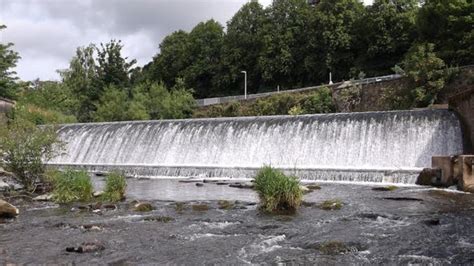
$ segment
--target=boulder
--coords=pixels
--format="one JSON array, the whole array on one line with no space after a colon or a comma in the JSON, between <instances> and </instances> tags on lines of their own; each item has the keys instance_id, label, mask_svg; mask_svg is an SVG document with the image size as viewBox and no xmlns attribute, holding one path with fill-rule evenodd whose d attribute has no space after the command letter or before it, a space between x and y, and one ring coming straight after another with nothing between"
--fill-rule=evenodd
<instances>
[{"instance_id":1,"label":"boulder","mask_svg":"<svg viewBox=\"0 0 474 266\"><path fill-rule=\"evenodd\" d=\"M9 218L17 216L19 213L19 209L14 206L5 201L4 201L0 199L0 217L4 217Z\"/></svg>"},{"instance_id":2,"label":"boulder","mask_svg":"<svg viewBox=\"0 0 474 266\"><path fill-rule=\"evenodd\" d=\"M430 186L430 185L439 183L441 179L441 169L424 168L420 174L419 175L416 182L417 185L426 185Z\"/></svg>"}]
</instances>

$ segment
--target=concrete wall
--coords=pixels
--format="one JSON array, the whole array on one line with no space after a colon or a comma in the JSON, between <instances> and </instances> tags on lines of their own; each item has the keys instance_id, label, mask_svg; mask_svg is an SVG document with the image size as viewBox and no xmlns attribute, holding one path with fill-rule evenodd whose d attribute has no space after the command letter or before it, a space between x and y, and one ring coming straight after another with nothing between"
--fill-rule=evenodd
<instances>
[{"instance_id":1,"label":"concrete wall","mask_svg":"<svg viewBox=\"0 0 474 266\"><path fill-rule=\"evenodd\" d=\"M463 124L463 129L465 145L465 154L474 154L474 86L467 90L449 98L449 108L457 112Z\"/></svg>"}]
</instances>

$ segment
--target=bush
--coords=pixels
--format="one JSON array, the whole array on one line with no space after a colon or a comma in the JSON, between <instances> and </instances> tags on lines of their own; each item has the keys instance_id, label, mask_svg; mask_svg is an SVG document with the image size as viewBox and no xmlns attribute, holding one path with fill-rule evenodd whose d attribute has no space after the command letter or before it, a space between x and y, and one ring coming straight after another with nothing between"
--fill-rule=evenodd
<instances>
[{"instance_id":1,"label":"bush","mask_svg":"<svg viewBox=\"0 0 474 266\"><path fill-rule=\"evenodd\" d=\"M308 114L327 113L331 113L336 111L335 105L334 105L332 97L332 90L326 87L320 89L313 92L306 97L302 101L301 106L303 110L303 113Z\"/></svg>"},{"instance_id":2,"label":"bush","mask_svg":"<svg viewBox=\"0 0 474 266\"><path fill-rule=\"evenodd\" d=\"M14 120L9 121L8 126L0 128L0 165L7 170L14 173L16 180L22 184L28 190L34 190L35 182L43 180L45 169L44 161L48 161L60 151L62 146L58 139L57 134L54 128L50 126L39 127L25 120L19 118Z\"/></svg>"},{"instance_id":3,"label":"bush","mask_svg":"<svg viewBox=\"0 0 474 266\"><path fill-rule=\"evenodd\" d=\"M124 199L125 192L127 185L125 176L119 173L114 173L114 172L107 175L105 188L104 193L102 196L103 200L106 201L113 202L117 202L123 199Z\"/></svg>"},{"instance_id":4,"label":"bush","mask_svg":"<svg viewBox=\"0 0 474 266\"><path fill-rule=\"evenodd\" d=\"M66 115L58 111L53 110L39 107L35 105L31 104L18 104L9 115L15 120L21 120L28 121L36 125L55 124L74 123L78 120L72 115Z\"/></svg>"},{"instance_id":5,"label":"bush","mask_svg":"<svg viewBox=\"0 0 474 266\"><path fill-rule=\"evenodd\" d=\"M294 213L300 205L302 200L302 193L299 182L296 177L291 176L287 176L282 172L265 165L262 169L260 169L255 178L255 188L259 196L262 210L273 213Z\"/></svg>"},{"instance_id":6,"label":"bush","mask_svg":"<svg viewBox=\"0 0 474 266\"><path fill-rule=\"evenodd\" d=\"M88 173L84 171L77 171L69 169L62 172L56 172L52 177L53 184L54 188L53 193L53 198L55 202L62 203L67 203L77 201L88 201L92 198L93 190L93 186L90 177Z\"/></svg>"}]
</instances>

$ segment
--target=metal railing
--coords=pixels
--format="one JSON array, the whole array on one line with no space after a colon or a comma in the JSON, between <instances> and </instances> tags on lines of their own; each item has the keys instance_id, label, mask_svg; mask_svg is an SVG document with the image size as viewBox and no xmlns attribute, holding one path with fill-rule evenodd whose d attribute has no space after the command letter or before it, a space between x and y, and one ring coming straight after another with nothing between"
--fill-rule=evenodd
<instances>
[{"instance_id":1,"label":"metal railing","mask_svg":"<svg viewBox=\"0 0 474 266\"><path fill-rule=\"evenodd\" d=\"M206 106L226 103L235 101L239 101L248 100L266 97L276 94L281 93L289 93L302 92L306 91L319 89L325 87L337 87L345 83L343 82L339 82L329 85L323 85L306 87L295 89L275 91L262 93L250 94L247 95L247 99L245 99L245 95L241 95L220 97L209 98L199 99L196 100L198 106ZM351 81L351 84L368 84L398 79L403 76L398 74L389 75L355 80Z\"/></svg>"}]
</instances>

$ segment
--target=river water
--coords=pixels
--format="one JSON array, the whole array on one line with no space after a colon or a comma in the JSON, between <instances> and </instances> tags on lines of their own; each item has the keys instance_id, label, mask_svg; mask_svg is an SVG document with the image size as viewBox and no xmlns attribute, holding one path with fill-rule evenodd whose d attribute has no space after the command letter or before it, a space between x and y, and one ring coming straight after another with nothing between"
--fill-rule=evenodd
<instances>
[{"instance_id":1,"label":"river water","mask_svg":"<svg viewBox=\"0 0 474 266\"><path fill-rule=\"evenodd\" d=\"M261 214L257 207L257 196L253 190L233 188L215 183L206 183L202 186L165 179L128 179L127 201L118 204L118 210L103 210L99 213L88 211L77 211L77 205L59 206L49 203L14 202L20 206L21 215L15 220L0 224L0 264L10 263L145 264L235 264L264 263L377 264L474 264L474 196L469 194L417 186L405 186L392 191L373 191L374 186L357 184L320 183L321 188L303 196L305 203L295 216ZM66 247L75 246L96 240L106 248L102 251L81 254L65 252ZM133 199L149 200L155 208L152 212L140 213L132 211ZM343 203L342 209L329 211L320 209L317 204L329 199L340 199ZM218 200L228 200L233 208L220 210ZM206 204L210 210L200 211L191 206ZM102 178L95 178L95 186L100 187L103 183ZM83 229L88 227L95 225L94 230Z\"/></svg>"}]
</instances>

